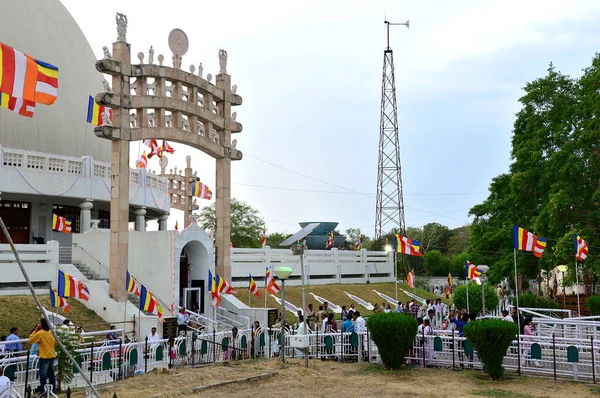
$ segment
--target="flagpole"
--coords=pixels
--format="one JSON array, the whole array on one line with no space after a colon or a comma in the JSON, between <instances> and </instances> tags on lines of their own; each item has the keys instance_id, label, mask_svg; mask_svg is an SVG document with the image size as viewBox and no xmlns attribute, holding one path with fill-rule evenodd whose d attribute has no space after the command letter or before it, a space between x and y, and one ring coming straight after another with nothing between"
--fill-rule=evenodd
<instances>
[{"instance_id":1,"label":"flagpole","mask_svg":"<svg viewBox=\"0 0 600 398\"><path fill-rule=\"evenodd\" d=\"M248 305L250 308L251 297L250 285L251 283L251 275L249 278L248 298Z\"/></svg>"},{"instance_id":2,"label":"flagpole","mask_svg":"<svg viewBox=\"0 0 600 398\"><path fill-rule=\"evenodd\" d=\"M517 333L520 334L521 328L520 321L519 304L519 300L518 296L519 292L518 284L517 269L517 256L516 247L514 250L514 262L515 282L515 296L516 300L517 316L517 320L519 332Z\"/></svg>"},{"instance_id":3,"label":"flagpole","mask_svg":"<svg viewBox=\"0 0 600 398\"><path fill-rule=\"evenodd\" d=\"M467 314L471 315L470 314L469 300L469 296L468 292L469 288L468 282L469 284L468 278L465 278L466 295L467 307Z\"/></svg>"},{"instance_id":4,"label":"flagpole","mask_svg":"<svg viewBox=\"0 0 600 398\"><path fill-rule=\"evenodd\" d=\"M578 266L577 257L575 260L576 279L576 287L577 301L578 313L578 317L581 317L580 308L580 298L579 291L578 272Z\"/></svg>"}]
</instances>

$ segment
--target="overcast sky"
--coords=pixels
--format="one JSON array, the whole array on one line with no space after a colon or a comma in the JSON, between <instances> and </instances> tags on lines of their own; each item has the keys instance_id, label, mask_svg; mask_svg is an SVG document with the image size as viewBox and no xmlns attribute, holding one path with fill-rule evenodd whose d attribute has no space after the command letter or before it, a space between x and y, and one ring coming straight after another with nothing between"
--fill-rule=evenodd
<instances>
[{"instance_id":1,"label":"overcast sky","mask_svg":"<svg viewBox=\"0 0 600 398\"><path fill-rule=\"evenodd\" d=\"M407 225L417 226L436 221L454 228L469 222L468 209L485 199L491 178L508 170L512 126L524 83L544 75L550 62L563 72L577 77L600 47L600 1L438 1L420 2L398 1L191 1L128 1L104 0L101 6L79 0L62 0L81 28L99 59L103 48L116 40L115 12L126 13L129 21L127 36L134 55L154 45L155 59L160 52L171 65L167 36L173 27L185 30L191 45L183 60L184 70L203 61L204 73L218 74L218 49L228 50L228 71L245 103L235 109L245 130L234 137L245 158L232 164L232 195L260 210L270 231L296 232L300 221L339 221L341 230L358 226L368 237L374 235L375 203L383 54L385 43L384 17L393 22L410 21L410 28L392 27L391 46L394 51L400 141ZM184 167L187 153L193 156L192 164L203 181L215 191L215 162L200 152L175 143L176 153L169 158L170 166ZM174 210L168 224L184 221L182 213ZM132 163L138 154L138 143L132 143ZM159 170L157 159L152 159L148 168Z\"/></svg>"}]
</instances>

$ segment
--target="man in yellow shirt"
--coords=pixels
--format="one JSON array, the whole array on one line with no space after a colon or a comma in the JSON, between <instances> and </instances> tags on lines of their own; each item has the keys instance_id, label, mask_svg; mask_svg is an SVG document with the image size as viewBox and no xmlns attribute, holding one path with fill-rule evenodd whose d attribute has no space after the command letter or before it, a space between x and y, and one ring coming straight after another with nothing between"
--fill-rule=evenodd
<instances>
[{"instance_id":1,"label":"man in yellow shirt","mask_svg":"<svg viewBox=\"0 0 600 398\"><path fill-rule=\"evenodd\" d=\"M56 357L56 350L55 352L56 341L46 320L42 318L29 338L28 342L29 344L38 343L39 348L38 359L39 367L40 385L36 392L44 392L44 387L48 378L54 391L56 391L56 383L54 371L54 364Z\"/></svg>"}]
</instances>

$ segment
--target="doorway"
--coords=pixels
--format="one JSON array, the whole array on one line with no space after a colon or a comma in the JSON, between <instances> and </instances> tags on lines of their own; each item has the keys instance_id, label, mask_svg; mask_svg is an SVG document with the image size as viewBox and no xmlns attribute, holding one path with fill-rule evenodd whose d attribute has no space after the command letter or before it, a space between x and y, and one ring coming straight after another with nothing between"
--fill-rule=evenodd
<instances>
[{"instance_id":1,"label":"doorway","mask_svg":"<svg viewBox=\"0 0 600 398\"><path fill-rule=\"evenodd\" d=\"M201 314L204 313L204 301L205 295L203 294L204 290L204 280L192 280L192 287L183 289L183 296L184 304L185 308L193 312Z\"/></svg>"},{"instance_id":2,"label":"doorway","mask_svg":"<svg viewBox=\"0 0 600 398\"><path fill-rule=\"evenodd\" d=\"M12 239L15 244L30 244L30 239L31 207L31 203L26 202L0 201L0 216L4 222ZM3 234L0 234L0 243L8 243Z\"/></svg>"}]
</instances>

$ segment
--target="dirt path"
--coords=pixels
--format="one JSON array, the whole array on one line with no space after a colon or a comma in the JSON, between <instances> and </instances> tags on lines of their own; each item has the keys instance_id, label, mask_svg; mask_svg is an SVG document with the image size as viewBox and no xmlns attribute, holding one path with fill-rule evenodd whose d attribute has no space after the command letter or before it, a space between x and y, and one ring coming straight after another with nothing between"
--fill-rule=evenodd
<instances>
[{"instance_id":1,"label":"dirt path","mask_svg":"<svg viewBox=\"0 0 600 398\"><path fill-rule=\"evenodd\" d=\"M600 387L590 387L579 383L555 381L539 378L521 377L510 375L507 381L493 383L480 371L453 371L445 369L433 369L411 368L389 373L379 366L318 361L310 361L310 368L304 368L299 360L289 360L284 367L275 360L262 360L211 366L198 369L187 369L158 372L131 378L102 390L101 397L111 398L116 391L118 398L148 398L161 394L168 393L167 397L195 396L228 397L289 397L308 396L316 398L338 396L363 398L368 397L482 397L530 398L535 397L585 397L600 394ZM227 385L196 393L182 391L194 387L268 373L276 370L277 375L261 380Z\"/></svg>"}]
</instances>

